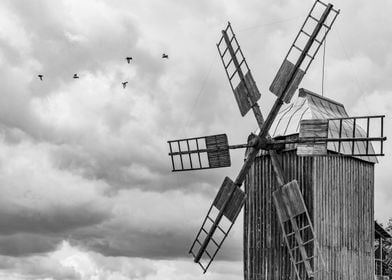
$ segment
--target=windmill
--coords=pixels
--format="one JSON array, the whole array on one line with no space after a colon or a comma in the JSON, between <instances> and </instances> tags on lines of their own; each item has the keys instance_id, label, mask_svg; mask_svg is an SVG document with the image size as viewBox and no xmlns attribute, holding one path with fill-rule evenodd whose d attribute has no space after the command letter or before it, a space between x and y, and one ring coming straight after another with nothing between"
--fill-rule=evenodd
<instances>
[{"instance_id":1,"label":"windmill","mask_svg":"<svg viewBox=\"0 0 392 280\"><path fill-rule=\"evenodd\" d=\"M231 229L247 198L247 193L240 189L259 153L268 153L272 164L272 171L276 177L277 186L273 194L273 202L292 266L298 279L305 277L312 278L315 274L315 260L324 264L318 245L311 221L297 180L287 181L278 152L289 144L298 144L297 155L302 156L327 155L327 145L333 143L339 147L339 153L346 143L364 143L367 147L365 151L345 150L345 155L358 156L370 156L383 155L382 142L386 140L381 129L381 136L370 137L369 119L381 120L381 128L383 124L383 116L373 116L354 118L337 118L329 120L307 120L301 121L299 137L295 139L272 139L269 131L283 104L289 103L337 17L339 10L334 9L332 4L326 4L317 0L312 7L284 60L270 87L270 91L275 94L277 98L265 121L257 102L261 96L232 28L229 22L223 31L217 46L225 71L242 116L244 116L252 109L259 127L259 134L249 136L247 144L229 145L226 134L222 134L168 141L173 172L226 167L231 165L230 149L247 148L245 161L236 179L225 178L203 222L189 251L205 273L214 259ZM368 120L367 132L356 133L356 121L363 118ZM349 137L342 134L343 126L352 123L353 134ZM365 144L373 141L381 142L380 150L377 152ZM335 127L333 138L330 132L333 123ZM306 236L300 233L308 228ZM303 217L299 224L298 215ZM311 250L306 245L312 245Z\"/></svg>"}]
</instances>

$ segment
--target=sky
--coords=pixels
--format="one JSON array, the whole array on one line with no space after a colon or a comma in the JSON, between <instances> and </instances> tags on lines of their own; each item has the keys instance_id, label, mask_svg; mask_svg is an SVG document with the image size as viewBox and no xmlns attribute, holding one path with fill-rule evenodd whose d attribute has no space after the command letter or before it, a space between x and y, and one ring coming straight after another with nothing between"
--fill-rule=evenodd
<instances>
[{"instance_id":1,"label":"sky","mask_svg":"<svg viewBox=\"0 0 392 280\"><path fill-rule=\"evenodd\" d=\"M182 1L70 0L1 0L0 8L0 192L0 278L6 280L99 279L166 280L199 279L214 280L242 278L242 217L238 220L216 261L205 275L186 253L225 175L235 179L243 158L243 151L233 151L231 168L172 174L167 140L196 136L226 133L231 144L245 143L248 135L258 127L251 113L241 118L215 47L222 29L231 22L262 96L259 103L265 116L275 98L268 89L288 49L314 1L274 0L257 1L219 0ZM341 12L327 39L325 58L325 95L344 104L350 115L386 114L385 135L392 140L392 53L392 17L392 2L388 0L336 0L334 4ZM391 187L392 143L389 139L385 144L385 155L375 167L375 218L382 223L392 216ZM322 56L320 52L300 86L321 93ZM125 59L128 55L134 57L129 65ZM170 59L162 59L162 53L167 53ZM129 81L126 88L121 87L123 81ZM80 79L72 78L76 72Z\"/></svg>"}]
</instances>

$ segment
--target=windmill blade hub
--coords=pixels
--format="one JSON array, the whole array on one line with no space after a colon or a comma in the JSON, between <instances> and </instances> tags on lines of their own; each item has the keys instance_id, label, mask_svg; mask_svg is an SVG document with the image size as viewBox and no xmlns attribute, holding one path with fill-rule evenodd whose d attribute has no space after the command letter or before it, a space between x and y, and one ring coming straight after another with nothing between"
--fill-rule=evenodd
<instances>
[{"instance_id":1,"label":"windmill blade hub","mask_svg":"<svg viewBox=\"0 0 392 280\"><path fill-rule=\"evenodd\" d=\"M257 135L253 133L251 133L248 138L248 146L256 148L258 147L260 142L261 142L261 138Z\"/></svg>"},{"instance_id":2,"label":"windmill blade hub","mask_svg":"<svg viewBox=\"0 0 392 280\"><path fill-rule=\"evenodd\" d=\"M284 149L285 145L286 144L266 137L261 137L252 133L249 137L248 142L248 146L258 150L280 150Z\"/></svg>"},{"instance_id":3,"label":"windmill blade hub","mask_svg":"<svg viewBox=\"0 0 392 280\"><path fill-rule=\"evenodd\" d=\"M248 140L248 146L253 148L259 150L261 149L266 150L269 145L270 141L265 137L263 137L263 138L258 135L256 135L252 133L249 137Z\"/></svg>"}]
</instances>

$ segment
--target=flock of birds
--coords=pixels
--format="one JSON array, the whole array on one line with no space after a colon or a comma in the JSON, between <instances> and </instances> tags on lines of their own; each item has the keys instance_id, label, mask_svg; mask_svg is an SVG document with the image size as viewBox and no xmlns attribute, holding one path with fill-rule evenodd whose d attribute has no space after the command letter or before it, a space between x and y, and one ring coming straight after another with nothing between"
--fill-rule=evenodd
<instances>
[{"instance_id":1,"label":"flock of birds","mask_svg":"<svg viewBox=\"0 0 392 280\"><path fill-rule=\"evenodd\" d=\"M129 57L124 58L127 60L128 64L130 64L130 63L133 58L129 56ZM124 89L125 89L128 83L128 81L124 81L123 83L122 81L122 85ZM170 57L165 53L163 53L162 56L163 59L167 59ZM73 76L73 79L79 79L79 77L77 73L76 72ZM39 74L38 77L41 81L43 81L43 77L45 77L41 74Z\"/></svg>"}]
</instances>

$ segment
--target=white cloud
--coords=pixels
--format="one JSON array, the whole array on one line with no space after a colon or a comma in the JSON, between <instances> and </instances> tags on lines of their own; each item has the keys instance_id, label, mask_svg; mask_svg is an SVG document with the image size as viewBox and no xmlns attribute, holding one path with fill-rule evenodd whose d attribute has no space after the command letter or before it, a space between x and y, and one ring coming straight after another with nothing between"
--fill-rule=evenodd
<instances>
[{"instance_id":1,"label":"white cloud","mask_svg":"<svg viewBox=\"0 0 392 280\"><path fill-rule=\"evenodd\" d=\"M1 267L5 272L0 273L2 279L24 280L27 279L46 279L50 280L59 279L69 280L73 279L84 280L159 280L200 279L201 269L188 260L151 260L142 258L108 257L70 245L67 241L63 241L55 251L38 257L26 257L17 259L8 257L1 257L2 263ZM222 262L218 261L214 265L216 268L214 272L207 273L203 278L207 280L228 279L238 279L242 274L240 262Z\"/></svg>"}]
</instances>

